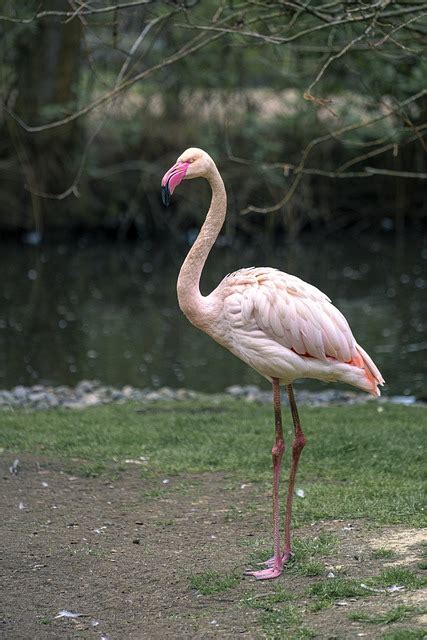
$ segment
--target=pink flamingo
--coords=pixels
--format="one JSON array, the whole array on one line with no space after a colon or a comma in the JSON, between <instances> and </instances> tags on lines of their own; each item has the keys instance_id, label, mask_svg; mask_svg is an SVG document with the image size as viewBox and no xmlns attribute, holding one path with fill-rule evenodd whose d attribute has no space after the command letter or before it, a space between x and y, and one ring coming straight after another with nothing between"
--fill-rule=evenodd
<instances>
[{"instance_id":1,"label":"pink flamingo","mask_svg":"<svg viewBox=\"0 0 427 640\"><path fill-rule=\"evenodd\" d=\"M297 378L314 378L329 382L338 381L347 383L377 396L381 394L377 386L385 383L378 369L368 354L358 345L344 316L320 290L296 277L272 268L246 268L226 276L214 291L205 297L201 295L199 285L201 274L208 255L218 236L226 215L226 193L223 181L213 159L200 148L188 148L162 178L162 197L165 207L169 205L173 191L183 180L202 177L209 181L212 191L211 204L200 232L181 268L177 283L179 306L190 322L253 368L272 383L275 421L275 442L272 450L273 468L273 528L274 556L265 563L266 569L246 572L260 580L278 577L291 556L291 512L298 462L305 443L293 391L292 382ZM284 444L281 411L280 384L286 386L295 432L292 448L292 459L286 507L284 548L281 552L279 525L279 483Z\"/></svg>"}]
</instances>

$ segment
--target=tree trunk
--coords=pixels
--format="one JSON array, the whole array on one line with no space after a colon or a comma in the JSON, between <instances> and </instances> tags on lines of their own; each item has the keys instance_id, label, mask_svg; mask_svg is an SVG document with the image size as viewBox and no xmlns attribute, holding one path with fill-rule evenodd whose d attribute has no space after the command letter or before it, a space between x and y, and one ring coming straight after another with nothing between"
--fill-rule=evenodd
<instances>
[{"instance_id":1,"label":"tree trunk","mask_svg":"<svg viewBox=\"0 0 427 640\"><path fill-rule=\"evenodd\" d=\"M82 29L80 20L76 18L66 23L63 18L54 16L41 19L32 24L31 28L17 35L15 62L17 96L14 106L15 111L28 125L39 125L65 116L76 109L80 66ZM27 189L21 189L20 210L15 218L18 227L30 229L35 228L42 233L46 216L53 216L51 200L34 195L34 193L59 193L67 188L73 180L81 153L81 143L78 123L74 122L61 127L38 133L27 133L14 121L9 120L8 125L14 148ZM34 9L70 11L70 5L67 0L44 0L42 8L38 2L34 2ZM70 214L77 203L70 201Z\"/></svg>"}]
</instances>

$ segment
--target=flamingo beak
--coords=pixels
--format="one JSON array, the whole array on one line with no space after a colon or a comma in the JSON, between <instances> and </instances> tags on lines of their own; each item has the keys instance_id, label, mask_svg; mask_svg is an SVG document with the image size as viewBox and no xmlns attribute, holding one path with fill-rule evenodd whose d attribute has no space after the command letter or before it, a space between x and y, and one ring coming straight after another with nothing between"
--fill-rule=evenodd
<instances>
[{"instance_id":1,"label":"flamingo beak","mask_svg":"<svg viewBox=\"0 0 427 640\"><path fill-rule=\"evenodd\" d=\"M172 193L175 189L182 181L185 177L188 167L190 163L179 161L169 169L163 177L161 184L161 194L163 203L166 207L170 205Z\"/></svg>"}]
</instances>

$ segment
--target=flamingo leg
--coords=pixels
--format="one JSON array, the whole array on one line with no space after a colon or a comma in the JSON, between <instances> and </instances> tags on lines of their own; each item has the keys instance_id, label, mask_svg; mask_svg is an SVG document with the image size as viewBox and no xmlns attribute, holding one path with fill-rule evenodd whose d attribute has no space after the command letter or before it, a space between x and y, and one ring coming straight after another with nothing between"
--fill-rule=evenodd
<instances>
[{"instance_id":1,"label":"flamingo leg","mask_svg":"<svg viewBox=\"0 0 427 640\"><path fill-rule=\"evenodd\" d=\"M268 568L264 570L246 572L247 575L251 575L255 577L259 580L270 579L277 577L282 573L283 566L283 562L280 544L279 517L279 487L282 459L285 447L284 443L283 434L281 410L280 387L279 380L273 377L273 400L275 420L275 442L272 449L273 471L273 493L272 497L273 505L273 531L274 555L272 559L266 563Z\"/></svg>"},{"instance_id":2,"label":"flamingo leg","mask_svg":"<svg viewBox=\"0 0 427 640\"><path fill-rule=\"evenodd\" d=\"M294 427L294 438L292 446L292 459L286 507L285 526L285 543L282 559L285 564L291 558L291 523L293 499L295 488L295 483L299 459L306 442L301 426L294 394L292 384L287 384L287 391Z\"/></svg>"}]
</instances>

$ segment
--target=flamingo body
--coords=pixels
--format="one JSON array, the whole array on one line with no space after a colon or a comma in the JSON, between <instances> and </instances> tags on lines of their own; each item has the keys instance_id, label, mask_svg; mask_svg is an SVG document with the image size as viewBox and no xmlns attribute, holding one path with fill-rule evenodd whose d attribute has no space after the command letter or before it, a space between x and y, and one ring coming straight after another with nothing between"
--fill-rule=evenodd
<instances>
[{"instance_id":1,"label":"flamingo body","mask_svg":"<svg viewBox=\"0 0 427 640\"><path fill-rule=\"evenodd\" d=\"M226 276L215 290L203 300L206 317L213 318L207 327L204 322L201 328L243 361L269 380L276 378L283 384L288 384L299 378L313 378L328 382L344 382L376 395L381 395L377 385L383 384L383 378L370 357L357 343L344 316L319 289L294 276L272 268L246 268Z\"/></svg>"}]
</instances>

